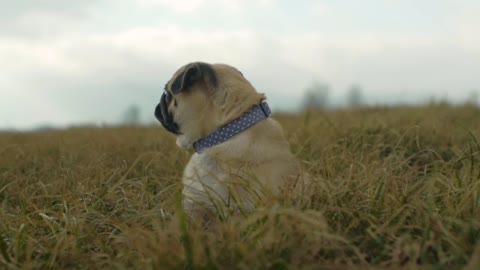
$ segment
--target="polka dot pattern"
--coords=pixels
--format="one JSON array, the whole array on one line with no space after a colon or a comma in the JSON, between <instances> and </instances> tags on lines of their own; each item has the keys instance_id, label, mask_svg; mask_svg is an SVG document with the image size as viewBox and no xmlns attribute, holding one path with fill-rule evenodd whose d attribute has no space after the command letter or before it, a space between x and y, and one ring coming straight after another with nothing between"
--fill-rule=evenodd
<instances>
[{"instance_id":1,"label":"polka dot pattern","mask_svg":"<svg viewBox=\"0 0 480 270\"><path fill-rule=\"evenodd\" d=\"M231 122L207 136L199 140L192 145L197 153L201 153L206 149L226 141L237 134L247 129L255 124L271 115L271 110L266 102L262 102L254 107L251 111L237 119Z\"/></svg>"}]
</instances>

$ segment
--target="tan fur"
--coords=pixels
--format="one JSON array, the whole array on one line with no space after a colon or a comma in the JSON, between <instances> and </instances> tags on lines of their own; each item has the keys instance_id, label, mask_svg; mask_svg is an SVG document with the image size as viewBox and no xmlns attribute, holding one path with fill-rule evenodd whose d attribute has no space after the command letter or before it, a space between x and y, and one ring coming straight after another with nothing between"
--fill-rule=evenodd
<instances>
[{"instance_id":1,"label":"tan fur","mask_svg":"<svg viewBox=\"0 0 480 270\"><path fill-rule=\"evenodd\" d=\"M197 209L206 208L219 210L225 206L229 206L231 201L236 201L234 208L241 208L249 210L264 199L273 198L293 189L297 185L300 178L300 167L290 150L282 129L278 122L269 117L235 136L225 142L207 149L201 154L194 153L184 171L183 182L184 205L187 211L193 212ZM182 134L177 136L177 145L186 148L190 148L194 142L244 114L265 99L264 95L259 93L241 73L233 67L222 64L212 64L218 83L215 88L206 80L195 84L188 90L174 95L177 106L170 104L169 108L180 127ZM185 71L188 65L176 72L166 89L171 89L174 79ZM257 192L264 195L257 196Z\"/></svg>"}]
</instances>

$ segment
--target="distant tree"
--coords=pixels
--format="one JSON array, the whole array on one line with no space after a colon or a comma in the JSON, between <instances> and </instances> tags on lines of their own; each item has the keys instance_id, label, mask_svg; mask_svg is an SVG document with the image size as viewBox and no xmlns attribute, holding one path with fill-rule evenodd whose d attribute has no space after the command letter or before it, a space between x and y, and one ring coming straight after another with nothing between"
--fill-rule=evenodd
<instances>
[{"instance_id":1,"label":"distant tree","mask_svg":"<svg viewBox=\"0 0 480 270\"><path fill-rule=\"evenodd\" d=\"M323 83L319 81L313 81L310 85L305 91L305 96L302 105L304 109L316 109L323 108L327 107L328 103L329 90L329 85L325 83Z\"/></svg>"},{"instance_id":2,"label":"distant tree","mask_svg":"<svg viewBox=\"0 0 480 270\"><path fill-rule=\"evenodd\" d=\"M123 118L123 123L127 125L138 125L140 122L140 110L138 106L136 105L131 105L125 110Z\"/></svg>"},{"instance_id":3,"label":"distant tree","mask_svg":"<svg viewBox=\"0 0 480 270\"><path fill-rule=\"evenodd\" d=\"M361 87L359 85L355 84L351 86L347 94L347 101L348 105L353 107L361 105L363 102L363 91Z\"/></svg>"},{"instance_id":4,"label":"distant tree","mask_svg":"<svg viewBox=\"0 0 480 270\"><path fill-rule=\"evenodd\" d=\"M51 131L57 129L54 127L46 124L44 125L38 126L33 129L33 131L38 132L46 132Z\"/></svg>"}]
</instances>

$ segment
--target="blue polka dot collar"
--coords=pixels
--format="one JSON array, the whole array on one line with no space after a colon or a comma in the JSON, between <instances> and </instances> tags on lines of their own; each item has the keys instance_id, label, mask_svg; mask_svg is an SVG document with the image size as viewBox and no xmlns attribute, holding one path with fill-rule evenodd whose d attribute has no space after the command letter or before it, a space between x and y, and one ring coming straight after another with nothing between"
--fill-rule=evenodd
<instances>
[{"instance_id":1,"label":"blue polka dot collar","mask_svg":"<svg viewBox=\"0 0 480 270\"><path fill-rule=\"evenodd\" d=\"M252 126L271 115L271 111L267 103L264 101L254 107L252 110L226 125L203 138L200 139L193 144L194 149L198 153L202 153L206 149L224 142Z\"/></svg>"}]
</instances>

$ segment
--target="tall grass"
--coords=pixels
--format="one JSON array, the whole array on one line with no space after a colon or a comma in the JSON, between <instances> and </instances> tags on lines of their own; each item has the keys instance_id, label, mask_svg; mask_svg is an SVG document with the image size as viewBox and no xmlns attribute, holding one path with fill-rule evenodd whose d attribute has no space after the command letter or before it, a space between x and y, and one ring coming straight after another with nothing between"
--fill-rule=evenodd
<instances>
[{"instance_id":1,"label":"tall grass","mask_svg":"<svg viewBox=\"0 0 480 270\"><path fill-rule=\"evenodd\" d=\"M315 180L307 208L283 203L272 203L247 214L227 218L221 217L207 229L197 226L189 226L178 202L182 171L191 154L176 147L172 136L158 127L142 128L76 129L49 132L0 135L0 268L45 269L273 269L368 268L387 269L410 268L432 269L457 268L480 269L480 109L473 107L430 106L419 108L369 108L352 110L307 112L299 115L276 115L284 127L292 150Z\"/></svg>"}]
</instances>

